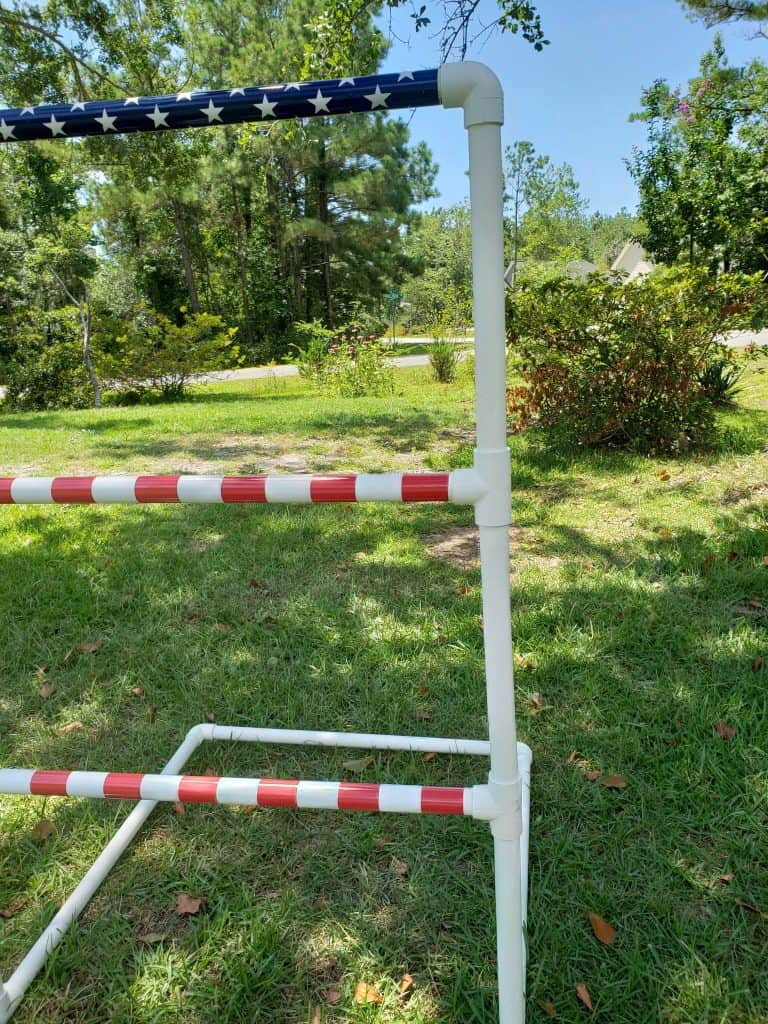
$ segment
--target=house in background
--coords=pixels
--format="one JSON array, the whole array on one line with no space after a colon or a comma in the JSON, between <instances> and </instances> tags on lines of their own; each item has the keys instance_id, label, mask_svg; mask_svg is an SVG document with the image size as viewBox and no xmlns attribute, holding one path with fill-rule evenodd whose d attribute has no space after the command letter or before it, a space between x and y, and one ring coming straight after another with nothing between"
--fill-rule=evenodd
<instances>
[{"instance_id":1,"label":"house in background","mask_svg":"<svg viewBox=\"0 0 768 1024\"><path fill-rule=\"evenodd\" d=\"M628 280L647 275L654 269L655 265L640 243L631 240L623 248L610 268L612 272L622 272Z\"/></svg>"}]
</instances>

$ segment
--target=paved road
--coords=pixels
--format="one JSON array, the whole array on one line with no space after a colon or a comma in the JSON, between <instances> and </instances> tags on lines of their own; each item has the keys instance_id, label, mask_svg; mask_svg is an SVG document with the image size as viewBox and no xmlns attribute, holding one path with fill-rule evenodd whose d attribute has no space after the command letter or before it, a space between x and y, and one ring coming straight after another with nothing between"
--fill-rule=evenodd
<instances>
[{"instance_id":1,"label":"paved road","mask_svg":"<svg viewBox=\"0 0 768 1024\"><path fill-rule=\"evenodd\" d=\"M262 379L292 377L298 375L298 368L290 363L281 365L253 367L229 370L217 371L199 375L196 380L200 382L208 382L232 380ZM759 345L768 345L768 329L757 333L748 331L732 332L728 339L731 346L735 348L742 348L753 342ZM429 355L394 356L392 362L399 367L423 366L429 363ZM398 344L429 344L430 342L422 338L398 338ZM0 386L0 400L5 394L5 388ZM456 341L467 343L474 339L464 338Z\"/></svg>"},{"instance_id":2,"label":"paved road","mask_svg":"<svg viewBox=\"0 0 768 1024\"><path fill-rule=\"evenodd\" d=\"M298 367L291 364L273 366L251 367L231 370L217 371L199 375L196 379L201 382L247 379L280 378L298 376ZM392 363L399 367L406 367L427 365L429 361L428 355L393 356Z\"/></svg>"}]
</instances>

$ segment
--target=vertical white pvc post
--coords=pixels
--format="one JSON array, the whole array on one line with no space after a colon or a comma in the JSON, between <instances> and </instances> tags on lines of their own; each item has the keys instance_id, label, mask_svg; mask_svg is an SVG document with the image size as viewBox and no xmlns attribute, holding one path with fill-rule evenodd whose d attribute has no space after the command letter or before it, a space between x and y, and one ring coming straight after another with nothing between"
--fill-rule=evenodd
<instances>
[{"instance_id":1,"label":"vertical white pvc post","mask_svg":"<svg viewBox=\"0 0 768 1024\"><path fill-rule=\"evenodd\" d=\"M497 78L485 65L467 62L441 67L439 77L440 98L445 107L462 106L468 134L472 243L477 435L475 467L487 484L487 495L475 506L480 538L486 681L491 766L489 782L499 813L492 825L494 844L500 1024L524 1024L525 964L521 852L522 796L516 738L510 601L509 529L511 518L510 462L506 439L506 386L502 180L500 127L503 122L503 94Z\"/></svg>"}]
</instances>

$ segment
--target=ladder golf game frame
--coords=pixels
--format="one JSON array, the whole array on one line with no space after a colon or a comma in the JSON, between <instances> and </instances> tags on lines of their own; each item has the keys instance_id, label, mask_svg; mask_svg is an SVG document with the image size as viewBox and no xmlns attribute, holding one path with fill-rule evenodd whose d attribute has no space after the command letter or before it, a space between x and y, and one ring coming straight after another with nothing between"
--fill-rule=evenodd
<instances>
[{"instance_id":1,"label":"ladder golf game frame","mask_svg":"<svg viewBox=\"0 0 768 1024\"><path fill-rule=\"evenodd\" d=\"M0 1024L7 1023L39 971L160 801L205 802L350 811L467 815L489 823L493 836L500 1024L524 1024L526 891L527 887L530 751L516 735L510 600L509 526L511 518L510 463L506 442L504 282L501 141L504 96L497 78L485 65L465 61L431 70L256 87L178 93L171 95L0 110L0 144L142 131L147 132L439 105L462 109L468 137L475 345L476 437L473 468L449 473L335 475L30 477L0 478L0 504L139 503L283 503L444 501L473 506L479 527L488 729L488 741L372 734L233 727L203 723L192 728L160 774L41 770L0 768L0 793L125 799L139 801L22 961L8 977L0 971ZM276 743L489 756L488 784L468 788L184 776L181 770L201 743L208 741Z\"/></svg>"}]
</instances>

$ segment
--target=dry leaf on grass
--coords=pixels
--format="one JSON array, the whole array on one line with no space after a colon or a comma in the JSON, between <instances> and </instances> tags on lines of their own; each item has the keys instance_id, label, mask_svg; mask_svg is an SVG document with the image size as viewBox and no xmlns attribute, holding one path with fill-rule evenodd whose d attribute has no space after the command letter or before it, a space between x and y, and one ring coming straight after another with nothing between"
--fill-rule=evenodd
<instances>
[{"instance_id":1,"label":"dry leaf on grass","mask_svg":"<svg viewBox=\"0 0 768 1024\"><path fill-rule=\"evenodd\" d=\"M44 699L48 698L50 696L54 689L53 685L49 683L44 683L40 688L38 692L40 697Z\"/></svg>"},{"instance_id":2,"label":"dry leaf on grass","mask_svg":"<svg viewBox=\"0 0 768 1024\"><path fill-rule=\"evenodd\" d=\"M147 944L156 944L165 941L167 937L165 933L157 932L148 932L137 936L138 941Z\"/></svg>"},{"instance_id":3,"label":"dry leaf on grass","mask_svg":"<svg viewBox=\"0 0 768 1024\"><path fill-rule=\"evenodd\" d=\"M394 858L391 865L393 873L401 877L407 877L410 869L408 864L396 858Z\"/></svg>"},{"instance_id":4,"label":"dry leaf on grass","mask_svg":"<svg viewBox=\"0 0 768 1024\"><path fill-rule=\"evenodd\" d=\"M144 690L140 687L136 686L136 687L131 688L131 695L138 697L144 697Z\"/></svg>"},{"instance_id":5,"label":"dry leaf on grass","mask_svg":"<svg viewBox=\"0 0 768 1024\"><path fill-rule=\"evenodd\" d=\"M356 985L354 996L354 1002L357 1004L364 1004L371 1003L378 1004L383 1002L383 997L379 991L373 986L361 981Z\"/></svg>"},{"instance_id":6,"label":"dry leaf on grass","mask_svg":"<svg viewBox=\"0 0 768 1024\"><path fill-rule=\"evenodd\" d=\"M616 774L603 778L602 783L604 787L612 789L623 789L627 788L627 783L623 776Z\"/></svg>"},{"instance_id":7,"label":"dry leaf on grass","mask_svg":"<svg viewBox=\"0 0 768 1024\"><path fill-rule=\"evenodd\" d=\"M762 918L763 919L768 921L768 913L763 912L757 907L736 897L735 902L741 908Z\"/></svg>"},{"instance_id":8,"label":"dry leaf on grass","mask_svg":"<svg viewBox=\"0 0 768 1024\"><path fill-rule=\"evenodd\" d=\"M319 1005L315 1005L313 1013L311 1020L311 1024L321 1024L322 1016L322 1007Z\"/></svg>"},{"instance_id":9,"label":"dry leaf on grass","mask_svg":"<svg viewBox=\"0 0 768 1024\"><path fill-rule=\"evenodd\" d=\"M346 771L355 772L361 772L374 763L374 758L371 756L367 756L357 759L349 760L342 762L342 766Z\"/></svg>"},{"instance_id":10,"label":"dry leaf on grass","mask_svg":"<svg viewBox=\"0 0 768 1024\"><path fill-rule=\"evenodd\" d=\"M54 832L54 825L52 821L45 819L43 819L34 827L31 834L34 839L38 841L42 841L50 837Z\"/></svg>"},{"instance_id":11,"label":"dry leaf on grass","mask_svg":"<svg viewBox=\"0 0 768 1024\"><path fill-rule=\"evenodd\" d=\"M566 759L564 763L565 765L569 765L573 763L573 762L577 756L578 752L576 750L572 750Z\"/></svg>"},{"instance_id":12,"label":"dry leaf on grass","mask_svg":"<svg viewBox=\"0 0 768 1024\"><path fill-rule=\"evenodd\" d=\"M426 762L430 761L434 759L436 755L434 751L430 751L422 754L422 760Z\"/></svg>"},{"instance_id":13,"label":"dry leaf on grass","mask_svg":"<svg viewBox=\"0 0 768 1024\"><path fill-rule=\"evenodd\" d=\"M589 1011L593 1012L594 1008L591 999L590 994L585 984L576 982L575 987L576 994L578 998Z\"/></svg>"},{"instance_id":14,"label":"dry leaf on grass","mask_svg":"<svg viewBox=\"0 0 768 1024\"><path fill-rule=\"evenodd\" d=\"M26 907L28 902L25 898L19 897L6 907L0 910L0 918L7 920L9 920Z\"/></svg>"},{"instance_id":15,"label":"dry leaf on grass","mask_svg":"<svg viewBox=\"0 0 768 1024\"><path fill-rule=\"evenodd\" d=\"M341 1001L341 991L337 988L328 988L325 993L325 1001L330 1005L335 1005Z\"/></svg>"},{"instance_id":16,"label":"dry leaf on grass","mask_svg":"<svg viewBox=\"0 0 768 1024\"><path fill-rule=\"evenodd\" d=\"M736 733L736 728L731 726L724 721L720 720L714 723L714 730L720 737L726 740L732 739Z\"/></svg>"},{"instance_id":17,"label":"dry leaf on grass","mask_svg":"<svg viewBox=\"0 0 768 1024\"><path fill-rule=\"evenodd\" d=\"M404 997L412 991L414 987L414 980L410 974L407 973L402 976L399 987L399 997Z\"/></svg>"},{"instance_id":18,"label":"dry leaf on grass","mask_svg":"<svg viewBox=\"0 0 768 1024\"><path fill-rule=\"evenodd\" d=\"M728 872L730 873L723 874L717 877L717 881L722 884L727 884L731 882L735 877L733 872Z\"/></svg>"},{"instance_id":19,"label":"dry leaf on grass","mask_svg":"<svg viewBox=\"0 0 768 1024\"><path fill-rule=\"evenodd\" d=\"M536 710L543 710L545 707L545 700L543 696L540 692L531 692L528 696L532 708Z\"/></svg>"},{"instance_id":20,"label":"dry leaf on grass","mask_svg":"<svg viewBox=\"0 0 768 1024\"><path fill-rule=\"evenodd\" d=\"M173 813L179 816L185 815L185 805L181 802L174 802L172 805L172 809Z\"/></svg>"},{"instance_id":21,"label":"dry leaf on grass","mask_svg":"<svg viewBox=\"0 0 768 1024\"><path fill-rule=\"evenodd\" d=\"M601 776L601 772L597 770L590 770L584 772L584 776L586 780L590 782L594 782L598 780Z\"/></svg>"},{"instance_id":22,"label":"dry leaf on grass","mask_svg":"<svg viewBox=\"0 0 768 1024\"><path fill-rule=\"evenodd\" d=\"M612 945L615 939L615 931L611 925L602 917L593 913L589 913L589 918L593 932L598 941L605 945Z\"/></svg>"},{"instance_id":23,"label":"dry leaf on grass","mask_svg":"<svg viewBox=\"0 0 768 1024\"><path fill-rule=\"evenodd\" d=\"M660 470L656 472L657 478L662 481L668 481L671 477L670 473L666 470Z\"/></svg>"},{"instance_id":24,"label":"dry leaf on grass","mask_svg":"<svg viewBox=\"0 0 768 1024\"><path fill-rule=\"evenodd\" d=\"M768 566L768 555L766 555L762 557L762 564Z\"/></svg>"},{"instance_id":25,"label":"dry leaf on grass","mask_svg":"<svg viewBox=\"0 0 768 1024\"><path fill-rule=\"evenodd\" d=\"M96 653L102 646L102 641L96 641L92 642L88 642L77 644L74 649L77 653Z\"/></svg>"},{"instance_id":26,"label":"dry leaf on grass","mask_svg":"<svg viewBox=\"0 0 768 1024\"><path fill-rule=\"evenodd\" d=\"M78 721L73 721L61 727L58 731L62 734L69 734L78 731L82 730L84 727L82 723Z\"/></svg>"},{"instance_id":27,"label":"dry leaf on grass","mask_svg":"<svg viewBox=\"0 0 768 1024\"><path fill-rule=\"evenodd\" d=\"M543 1012L549 1017L554 1018L558 1015L555 1006L551 1001L548 1000L540 1003L540 1007Z\"/></svg>"},{"instance_id":28,"label":"dry leaf on grass","mask_svg":"<svg viewBox=\"0 0 768 1024\"><path fill-rule=\"evenodd\" d=\"M177 898L176 912L180 915L194 915L199 912L203 899L192 897L185 893L180 893Z\"/></svg>"}]
</instances>

